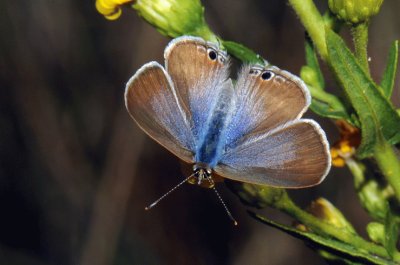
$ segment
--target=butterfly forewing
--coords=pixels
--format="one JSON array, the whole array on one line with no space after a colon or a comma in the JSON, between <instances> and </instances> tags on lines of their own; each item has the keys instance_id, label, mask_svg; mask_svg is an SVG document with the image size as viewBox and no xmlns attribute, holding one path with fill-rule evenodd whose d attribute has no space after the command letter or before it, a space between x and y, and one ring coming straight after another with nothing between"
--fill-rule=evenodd
<instances>
[{"instance_id":1,"label":"butterfly forewing","mask_svg":"<svg viewBox=\"0 0 400 265\"><path fill-rule=\"evenodd\" d=\"M256 135L250 135L245 137L241 144L226 152L215 169L218 174L231 179L250 183L270 185L275 187L298 188L316 185L321 182L326 175L330 167L330 155L327 141L324 133L318 124L311 120L295 120L272 130Z\"/></svg>"},{"instance_id":2,"label":"butterfly forewing","mask_svg":"<svg viewBox=\"0 0 400 265\"><path fill-rule=\"evenodd\" d=\"M182 108L170 78L162 66L155 62L151 62L142 66L128 82L126 86L125 97L126 106L131 116L144 131L152 138L181 159L189 163L193 162L194 141L189 122L185 112Z\"/></svg>"},{"instance_id":3,"label":"butterfly forewing","mask_svg":"<svg viewBox=\"0 0 400 265\"><path fill-rule=\"evenodd\" d=\"M205 130L205 125L212 112L212 106L214 106L217 100L224 82L228 79L229 64L227 54L220 50L216 45L208 43L199 38L189 37L181 37L172 41L167 47L165 51L166 69L170 75L178 94L182 100L185 109L193 122L193 131L197 140L202 137L200 136Z\"/></svg>"},{"instance_id":4,"label":"butterfly forewing","mask_svg":"<svg viewBox=\"0 0 400 265\"><path fill-rule=\"evenodd\" d=\"M273 66L268 67L250 66L245 66L240 71L235 89L236 89L238 106L236 108L236 113L232 121L227 137L232 145L236 144L244 134L255 134L274 129L275 128L290 121L301 117L308 107L310 103L310 96L308 90L305 85L300 79L289 73Z\"/></svg>"}]
</instances>

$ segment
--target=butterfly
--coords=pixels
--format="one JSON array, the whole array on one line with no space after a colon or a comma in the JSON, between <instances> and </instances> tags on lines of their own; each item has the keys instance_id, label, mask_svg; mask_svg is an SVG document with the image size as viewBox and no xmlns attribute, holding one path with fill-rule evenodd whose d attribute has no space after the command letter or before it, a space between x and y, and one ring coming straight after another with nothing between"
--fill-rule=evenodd
<instances>
[{"instance_id":1,"label":"butterfly","mask_svg":"<svg viewBox=\"0 0 400 265\"><path fill-rule=\"evenodd\" d=\"M235 84L230 77L230 62L228 54L216 44L207 42L200 38L188 36L184 36L172 40L164 50L165 67L156 62L150 62L142 66L127 83L125 94L125 104L130 115L140 128L154 140L185 162L193 164L193 175L186 179L193 178L200 184L208 181L212 187L214 173L228 179L249 183L266 185L285 188L302 188L319 184L326 176L330 168L330 160L329 145L324 132L315 120L300 118L310 105L311 99L309 91L302 80L286 71L270 65L245 65L240 69Z\"/></svg>"}]
</instances>

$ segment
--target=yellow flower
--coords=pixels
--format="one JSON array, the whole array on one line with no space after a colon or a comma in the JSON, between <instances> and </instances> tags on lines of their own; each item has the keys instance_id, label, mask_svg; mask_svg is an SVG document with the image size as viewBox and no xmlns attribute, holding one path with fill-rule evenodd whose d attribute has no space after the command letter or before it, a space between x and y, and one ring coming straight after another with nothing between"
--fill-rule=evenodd
<instances>
[{"instance_id":1,"label":"yellow flower","mask_svg":"<svg viewBox=\"0 0 400 265\"><path fill-rule=\"evenodd\" d=\"M204 19L204 8L201 4L201 0L96 0L96 10L110 20L116 20L121 14L121 5L130 4L133 9L137 11L138 15L156 28L160 32L164 35L174 38L183 35L189 35L198 36L208 41L218 42L218 38L214 34L209 28Z\"/></svg>"},{"instance_id":2,"label":"yellow flower","mask_svg":"<svg viewBox=\"0 0 400 265\"><path fill-rule=\"evenodd\" d=\"M97 11L101 14L105 16L106 19L113 20L119 18L122 12L121 10L121 6L128 3L133 3L133 0L96 0L96 3L95 3Z\"/></svg>"},{"instance_id":3,"label":"yellow flower","mask_svg":"<svg viewBox=\"0 0 400 265\"><path fill-rule=\"evenodd\" d=\"M340 132L340 140L335 143L330 149L332 160L332 165L338 167L344 167L346 163L346 160L350 159L355 153L357 148L360 144L360 130L352 126L343 120L340 120L336 122Z\"/></svg>"}]
</instances>

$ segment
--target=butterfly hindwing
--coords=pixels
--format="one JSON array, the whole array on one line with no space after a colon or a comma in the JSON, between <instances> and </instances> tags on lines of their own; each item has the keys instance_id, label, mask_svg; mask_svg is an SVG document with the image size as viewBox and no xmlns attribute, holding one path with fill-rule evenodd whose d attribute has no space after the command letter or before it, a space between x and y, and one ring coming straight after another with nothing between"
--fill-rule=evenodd
<instances>
[{"instance_id":1,"label":"butterfly hindwing","mask_svg":"<svg viewBox=\"0 0 400 265\"><path fill-rule=\"evenodd\" d=\"M128 82L126 86L125 97L126 106L131 116L144 131L152 138L171 152L181 159L189 163L194 162L194 141L190 126L189 120L181 105L179 97L176 93L170 77L161 65L156 62L151 62L141 67L136 73Z\"/></svg>"},{"instance_id":2,"label":"butterfly hindwing","mask_svg":"<svg viewBox=\"0 0 400 265\"><path fill-rule=\"evenodd\" d=\"M328 144L324 133L318 124L312 120L304 120L291 121L272 130L261 133L246 136L239 145L226 152L218 164L214 169L220 175L231 179L251 183L268 185L277 187L296 188L311 186L318 184L324 179L330 167L330 157Z\"/></svg>"}]
</instances>

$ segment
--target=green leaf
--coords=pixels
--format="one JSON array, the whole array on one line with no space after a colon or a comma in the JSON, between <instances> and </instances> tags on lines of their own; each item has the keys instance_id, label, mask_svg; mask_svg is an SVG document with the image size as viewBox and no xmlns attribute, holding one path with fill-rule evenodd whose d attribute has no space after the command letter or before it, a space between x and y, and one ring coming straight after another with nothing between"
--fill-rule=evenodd
<instances>
[{"instance_id":1,"label":"green leaf","mask_svg":"<svg viewBox=\"0 0 400 265\"><path fill-rule=\"evenodd\" d=\"M394 41L390 49L388 59L386 66L381 82L381 87L383 90L384 95L389 99L391 97L395 81L396 74L398 61L398 40Z\"/></svg>"},{"instance_id":2,"label":"green leaf","mask_svg":"<svg viewBox=\"0 0 400 265\"><path fill-rule=\"evenodd\" d=\"M311 110L320 116L335 119L344 119L350 122L349 118L345 112L336 110L331 108L331 106L326 102L313 98L310 107Z\"/></svg>"},{"instance_id":3,"label":"green leaf","mask_svg":"<svg viewBox=\"0 0 400 265\"><path fill-rule=\"evenodd\" d=\"M312 43L308 37L305 42L305 51L306 61L307 65L301 68L300 75L303 80L307 85L311 93L312 97L312 102L310 106L311 110L317 114L323 117L331 118L336 119L344 119L349 122L352 123L346 110L339 98L331 94L324 91L325 85L325 81L321 70L319 65L318 58Z\"/></svg>"},{"instance_id":4,"label":"green leaf","mask_svg":"<svg viewBox=\"0 0 400 265\"><path fill-rule=\"evenodd\" d=\"M327 30L326 36L329 58L330 62L335 73L358 116L361 124L362 140L358 152L359 158L364 158L371 155L378 138L382 134L389 143L394 144L400 142L400 117L395 110L390 102L383 94L379 88L363 70L352 53L341 38L331 30Z\"/></svg>"},{"instance_id":5,"label":"green leaf","mask_svg":"<svg viewBox=\"0 0 400 265\"><path fill-rule=\"evenodd\" d=\"M336 96L325 91L321 89L317 89L310 85L307 85L309 89L312 96L312 102L310 108L316 113L321 116L336 119L344 119L352 124L354 123L347 113L345 108L341 101Z\"/></svg>"},{"instance_id":6,"label":"green leaf","mask_svg":"<svg viewBox=\"0 0 400 265\"><path fill-rule=\"evenodd\" d=\"M385 247L387 250L389 255L392 257L397 250L396 245L397 245L399 229L399 224L398 219L392 212L388 206L387 209L387 213L385 223L385 239L384 243Z\"/></svg>"},{"instance_id":7,"label":"green leaf","mask_svg":"<svg viewBox=\"0 0 400 265\"><path fill-rule=\"evenodd\" d=\"M393 265L397 263L386 258L375 255L377 254L370 253L364 249L359 249L351 245L329 237L324 237L320 235L316 234L312 232L307 232L303 231L274 222L264 217L249 211L249 214L256 219L266 224L278 229L304 241L309 243L318 248L340 257L348 262L363 264L368 264Z\"/></svg>"},{"instance_id":8,"label":"green leaf","mask_svg":"<svg viewBox=\"0 0 400 265\"><path fill-rule=\"evenodd\" d=\"M316 73L317 79L317 84L312 84L315 88L322 89L324 89L325 85L325 81L321 70L319 65L318 58L312 43L310 39L308 38L307 37L305 44L305 53L307 66L311 67L314 71Z\"/></svg>"},{"instance_id":9,"label":"green leaf","mask_svg":"<svg viewBox=\"0 0 400 265\"><path fill-rule=\"evenodd\" d=\"M252 50L248 48L241 44L232 41L228 41L220 40L222 41L222 45L227 49L228 53L229 53L235 57L243 62L248 63L256 63L264 65L265 63L264 59L259 55Z\"/></svg>"}]
</instances>

